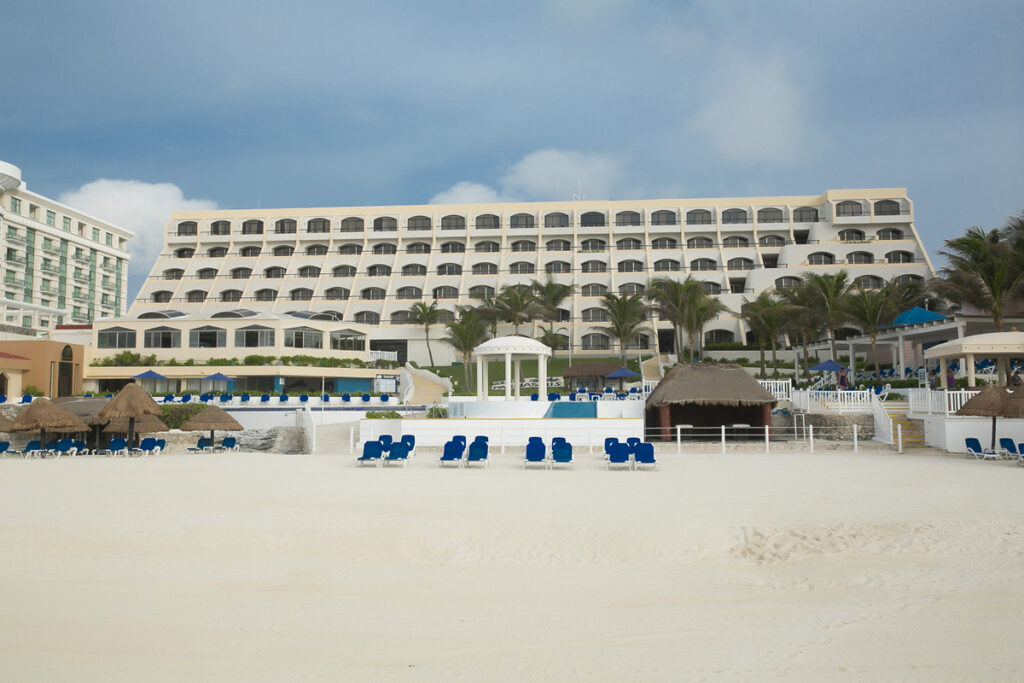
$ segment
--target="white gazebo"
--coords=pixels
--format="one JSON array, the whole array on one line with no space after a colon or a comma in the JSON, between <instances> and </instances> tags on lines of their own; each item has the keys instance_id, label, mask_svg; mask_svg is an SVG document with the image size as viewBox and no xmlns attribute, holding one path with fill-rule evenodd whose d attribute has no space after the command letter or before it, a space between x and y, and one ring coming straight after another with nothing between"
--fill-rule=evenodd
<instances>
[{"instance_id":1,"label":"white gazebo","mask_svg":"<svg viewBox=\"0 0 1024 683\"><path fill-rule=\"evenodd\" d=\"M975 357L996 359L1000 384L1007 384L1008 359L1024 357L1024 332L1019 332L1015 328L1011 331L974 335L949 341L926 350L924 354L926 359L938 359L940 364L940 382L945 385L946 367L949 359L962 358L967 371L968 386L972 387L976 386L974 366Z\"/></svg>"},{"instance_id":2,"label":"white gazebo","mask_svg":"<svg viewBox=\"0 0 1024 683\"><path fill-rule=\"evenodd\" d=\"M532 338L514 335L494 338L479 345L474 350L477 366L477 399L486 402L489 392L488 363L494 360L503 358L505 363L505 396L507 400L513 397L513 383L515 397L520 397L521 369L521 362L524 358L529 359L536 358L538 362L538 398L543 401L547 401L547 362L552 353L551 348Z\"/></svg>"}]
</instances>

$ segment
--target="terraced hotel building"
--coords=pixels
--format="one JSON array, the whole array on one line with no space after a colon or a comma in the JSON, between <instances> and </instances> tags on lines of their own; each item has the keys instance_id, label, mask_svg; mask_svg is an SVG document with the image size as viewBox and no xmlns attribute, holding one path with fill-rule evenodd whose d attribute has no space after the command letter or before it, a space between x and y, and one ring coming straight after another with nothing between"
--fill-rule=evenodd
<instances>
[{"instance_id":1,"label":"terraced hotel building","mask_svg":"<svg viewBox=\"0 0 1024 683\"><path fill-rule=\"evenodd\" d=\"M202 359L263 354L359 355L372 349L398 354L398 360L427 361L423 329L410 323L410 304L433 299L447 312L508 286L552 278L573 287L555 324L579 355L606 355L616 347L600 305L602 293L642 293L652 277L694 277L733 311L763 290L792 288L804 273L846 270L864 287L879 287L893 279L927 279L934 272L915 228L913 206L904 189L832 190L811 196L318 208L175 213L167 225L164 248L126 317L95 326L96 351L128 348L165 357ZM677 349L670 323L652 319L648 330L631 340L632 349L668 353ZM725 314L705 327L706 342L744 341L747 330L735 314ZM455 360L450 348L435 341L431 346L438 363Z\"/></svg>"}]
</instances>

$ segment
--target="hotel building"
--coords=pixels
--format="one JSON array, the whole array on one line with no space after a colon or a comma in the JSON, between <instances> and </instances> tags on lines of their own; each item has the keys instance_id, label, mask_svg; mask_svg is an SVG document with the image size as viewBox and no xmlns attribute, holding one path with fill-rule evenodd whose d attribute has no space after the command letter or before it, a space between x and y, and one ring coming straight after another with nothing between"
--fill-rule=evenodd
<instances>
[{"instance_id":1,"label":"hotel building","mask_svg":"<svg viewBox=\"0 0 1024 683\"><path fill-rule=\"evenodd\" d=\"M95 355L112 355L122 348L178 360L297 354L363 357L372 350L423 363L428 361L423 329L411 323L409 307L417 301L435 301L447 312L510 286L550 277L573 288L554 324L579 356L605 356L617 350L600 305L603 293L642 294L651 278L693 276L733 311L762 291L793 287L806 272L831 273L844 269L863 287L879 287L894 279L928 279L934 272L915 228L913 206L904 189L830 190L821 195L767 197L280 209L174 213L167 225L164 248L126 317L94 326ZM672 354L677 348L670 322L651 319L648 330L634 337L629 348ZM747 330L735 313L726 313L706 326L705 342L745 341ZM438 340L444 332L439 325L431 334L434 361L448 364L456 355Z\"/></svg>"},{"instance_id":2,"label":"hotel building","mask_svg":"<svg viewBox=\"0 0 1024 683\"><path fill-rule=\"evenodd\" d=\"M52 330L59 324L72 325L92 323L102 318L112 318L124 315L126 307L128 244L133 232L100 220L28 190L17 167L0 160L0 251L4 256L3 288L0 294L0 322L32 330Z\"/></svg>"}]
</instances>

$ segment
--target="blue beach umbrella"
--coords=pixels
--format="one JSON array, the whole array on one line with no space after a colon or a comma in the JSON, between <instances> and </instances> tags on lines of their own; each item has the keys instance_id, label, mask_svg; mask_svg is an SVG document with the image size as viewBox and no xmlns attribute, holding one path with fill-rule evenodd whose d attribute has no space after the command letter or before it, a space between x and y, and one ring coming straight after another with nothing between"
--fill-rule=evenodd
<instances>
[{"instance_id":1,"label":"blue beach umbrella","mask_svg":"<svg viewBox=\"0 0 1024 683\"><path fill-rule=\"evenodd\" d=\"M639 377L640 374L631 370L627 368L623 367L618 369L611 373L605 376L605 378L618 379L624 378Z\"/></svg>"},{"instance_id":2,"label":"blue beach umbrella","mask_svg":"<svg viewBox=\"0 0 1024 683\"><path fill-rule=\"evenodd\" d=\"M218 372L211 375L202 378L203 380L216 381L230 381L233 379L219 372Z\"/></svg>"},{"instance_id":3,"label":"blue beach umbrella","mask_svg":"<svg viewBox=\"0 0 1024 683\"><path fill-rule=\"evenodd\" d=\"M134 376L134 379L143 379L164 380L168 378L152 370L148 370L140 374Z\"/></svg>"},{"instance_id":4,"label":"blue beach umbrella","mask_svg":"<svg viewBox=\"0 0 1024 683\"><path fill-rule=\"evenodd\" d=\"M846 368L832 359L820 363L810 368L811 371L826 372L839 372Z\"/></svg>"}]
</instances>

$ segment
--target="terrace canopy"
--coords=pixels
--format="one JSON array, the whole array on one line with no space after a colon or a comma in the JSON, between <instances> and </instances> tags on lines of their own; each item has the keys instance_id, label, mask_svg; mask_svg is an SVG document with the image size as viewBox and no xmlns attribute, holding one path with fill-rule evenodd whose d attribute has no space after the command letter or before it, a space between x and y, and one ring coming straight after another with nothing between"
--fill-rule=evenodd
<instances>
[{"instance_id":1,"label":"terrace canopy","mask_svg":"<svg viewBox=\"0 0 1024 683\"><path fill-rule=\"evenodd\" d=\"M512 335L490 339L473 349L477 364L477 399L483 401L487 401L489 390L488 363L496 359L505 359L505 399L512 398L514 385L514 396L520 397L521 363L523 359L536 359L538 364L538 398L547 401L547 362L552 354L551 348L536 340L527 337Z\"/></svg>"},{"instance_id":2,"label":"terrace canopy","mask_svg":"<svg viewBox=\"0 0 1024 683\"><path fill-rule=\"evenodd\" d=\"M926 350L924 355L926 359L938 359L940 364L939 376L944 383L946 375L946 367L949 359L965 358L968 383L969 388L976 386L976 381L974 368L975 358L996 360L999 374L999 384L1006 385L1008 381L1009 358L1024 358L1024 333L1014 329L1008 332L998 332L968 336L943 343Z\"/></svg>"}]
</instances>

